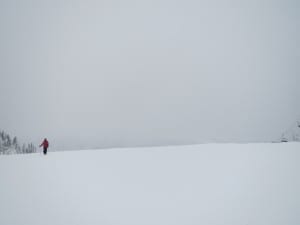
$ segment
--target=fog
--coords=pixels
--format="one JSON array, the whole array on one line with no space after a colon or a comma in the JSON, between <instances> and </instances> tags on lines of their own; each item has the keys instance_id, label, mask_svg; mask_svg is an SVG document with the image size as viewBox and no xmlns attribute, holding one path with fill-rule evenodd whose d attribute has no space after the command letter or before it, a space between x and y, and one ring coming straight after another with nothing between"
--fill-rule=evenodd
<instances>
[{"instance_id":1,"label":"fog","mask_svg":"<svg viewBox=\"0 0 300 225\"><path fill-rule=\"evenodd\" d=\"M45 136L49 139L52 149L93 148L189 144L208 142L266 142L276 140L289 125L300 118L300 62L300 28L300 8L299 1L286 0L274 1L176 1L162 0L140 1L127 0L85 1L24 1L0 0L0 128L18 137L23 141L32 141L37 145Z\"/></svg>"}]
</instances>

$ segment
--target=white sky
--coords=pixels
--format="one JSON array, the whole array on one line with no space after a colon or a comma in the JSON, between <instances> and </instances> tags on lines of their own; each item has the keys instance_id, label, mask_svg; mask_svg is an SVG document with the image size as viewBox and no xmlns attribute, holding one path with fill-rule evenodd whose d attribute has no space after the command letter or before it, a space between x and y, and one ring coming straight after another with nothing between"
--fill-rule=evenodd
<instances>
[{"instance_id":1,"label":"white sky","mask_svg":"<svg viewBox=\"0 0 300 225\"><path fill-rule=\"evenodd\" d=\"M300 8L299 1L193 1L189 0L181 1L155 0L147 1L49 1L0 1L0 128L27 141L38 142L46 136L54 148L64 148L183 144L206 142L237 142L270 141L279 137L282 131L300 117L300 68L299 64L300 46L299 42Z\"/></svg>"}]
</instances>

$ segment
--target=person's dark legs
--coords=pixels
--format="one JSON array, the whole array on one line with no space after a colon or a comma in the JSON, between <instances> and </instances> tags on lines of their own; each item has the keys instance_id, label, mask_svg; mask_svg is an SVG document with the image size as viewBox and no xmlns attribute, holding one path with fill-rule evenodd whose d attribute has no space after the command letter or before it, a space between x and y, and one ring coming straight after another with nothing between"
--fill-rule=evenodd
<instances>
[{"instance_id":1,"label":"person's dark legs","mask_svg":"<svg viewBox=\"0 0 300 225\"><path fill-rule=\"evenodd\" d=\"M47 148L44 147L43 152L45 156L47 153Z\"/></svg>"}]
</instances>

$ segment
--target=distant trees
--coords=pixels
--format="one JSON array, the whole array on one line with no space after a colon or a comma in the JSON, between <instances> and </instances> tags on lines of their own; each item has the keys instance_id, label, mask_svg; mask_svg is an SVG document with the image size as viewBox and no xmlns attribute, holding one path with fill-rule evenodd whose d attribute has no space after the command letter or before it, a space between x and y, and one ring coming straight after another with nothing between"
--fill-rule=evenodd
<instances>
[{"instance_id":1,"label":"distant trees","mask_svg":"<svg viewBox=\"0 0 300 225\"><path fill-rule=\"evenodd\" d=\"M32 153L36 152L36 148L32 143L28 144L23 144L21 148L21 146L18 141L17 137L15 137L11 138L11 136L3 131L0 131L0 154L17 154Z\"/></svg>"},{"instance_id":2,"label":"distant trees","mask_svg":"<svg viewBox=\"0 0 300 225\"><path fill-rule=\"evenodd\" d=\"M282 133L281 138L281 142L287 142L291 141L298 142L300 141L300 121L296 121L298 122L291 124L293 125L286 130L286 131Z\"/></svg>"}]
</instances>

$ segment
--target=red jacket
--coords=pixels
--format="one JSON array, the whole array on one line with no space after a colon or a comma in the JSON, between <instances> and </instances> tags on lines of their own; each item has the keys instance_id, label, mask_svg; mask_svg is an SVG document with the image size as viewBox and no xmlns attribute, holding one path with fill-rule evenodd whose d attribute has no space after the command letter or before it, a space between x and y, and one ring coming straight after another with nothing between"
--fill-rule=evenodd
<instances>
[{"instance_id":1,"label":"red jacket","mask_svg":"<svg viewBox=\"0 0 300 225\"><path fill-rule=\"evenodd\" d=\"M49 147L49 143L48 143L47 139L44 139L44 140L40 146L40 147L44 146L42 147L47 148Z\"/></svg>"}]
</instances>

